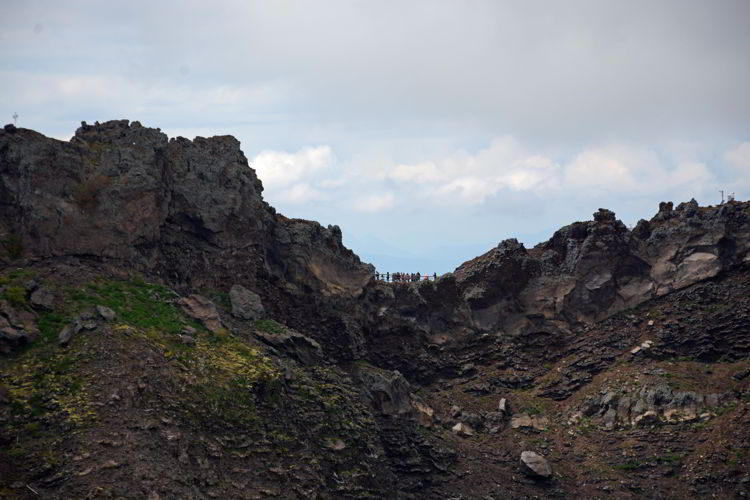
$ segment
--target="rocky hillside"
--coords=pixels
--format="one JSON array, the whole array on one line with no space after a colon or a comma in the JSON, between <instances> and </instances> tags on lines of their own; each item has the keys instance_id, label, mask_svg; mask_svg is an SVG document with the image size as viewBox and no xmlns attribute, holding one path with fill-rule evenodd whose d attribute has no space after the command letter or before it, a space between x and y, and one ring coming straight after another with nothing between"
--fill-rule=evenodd
<instances>
[{"instance_id":1,"label":"rocky hillside","mask_svg":"<svg viewBox=\"0 0 750 500\"><path fill-rule=\"evenodd\" d=\"M609 210L599 209L592 221L571 223L531 250L510 239L434 282L388 284L372 279L372 269L342 245L338 227L285 218L261 199L262 186L233 137L172 139L137 122L116 121L80 127L68 143L8 125L0 133L0 498L468 498L735 498L750 495L750 203L731 202L718 207L663 203L655 217L629 230Z\"/></svg>"}]
</instances>

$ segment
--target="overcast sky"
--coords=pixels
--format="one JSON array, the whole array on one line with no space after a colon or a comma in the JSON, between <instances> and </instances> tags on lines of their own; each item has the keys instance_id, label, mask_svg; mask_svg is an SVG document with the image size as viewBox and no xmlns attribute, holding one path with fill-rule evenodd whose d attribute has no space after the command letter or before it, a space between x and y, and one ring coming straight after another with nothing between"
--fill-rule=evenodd
<instances>
[{"instance_id":1,"label":"overcast sky","mask_svg":"<svg viewBox=\"0 0 750 500\"><path fill-rule=\"evenodd\" d=\"M68 140L81 122L128 118L176 136L234 134L263 182L265 199L284 214L341 226L346 244L382 271L446 272L512 236L532 247L565 223L587 219L600 207L612 208L628 226L655 213L659 201L696 199L702 204L718 204L722 190L744 200L750 198L750 7L749 1L450 1L74 1L0 0L0 116L5 124L18 112L18 125Z\"/></svg>"}]
</instances>

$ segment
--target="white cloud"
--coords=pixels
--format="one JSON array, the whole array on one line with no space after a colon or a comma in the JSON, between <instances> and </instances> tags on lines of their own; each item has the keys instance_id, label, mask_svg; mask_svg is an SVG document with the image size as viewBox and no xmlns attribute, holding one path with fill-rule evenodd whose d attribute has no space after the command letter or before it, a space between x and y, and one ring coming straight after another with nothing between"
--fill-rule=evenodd
<instances>
[{"instance_id":1,"label":"white cloud","mask_svg":"<svg viewBox=\"0 0 750 500\"><path fill-rule=\"evenodd\" d=\"M275 199L282 203L297 204L302 204L326 199L326 196L320 191L305 183L299 183L280 191L275 195Z\"/></svg>"},{"instance_id":2,"label":"white cloud","mask_svg":"<svg viewBox=\"0 0 750 500\"><path fill-rule=\"evenodd\" d=\"M740 171L750 175L750 142L743 142L733 149L725 153L724 158L728 163Z\"/></svg>"},{"instance_id":3,"label":"white cloud","mask_svg":"<svg viewBox=\"0 0 750 500\"><path fill-rule=\"evenodd\" d=\"M356 210L362 212L370 212L368 213L381 212L387 210L393 207L395 203L395 198L394 194L390 192L385 192L387 193L367 195L360 199L356 199L353 205Z\"/></svg>"},{"instance_id":4,"label":"white cloud","mask_svg":"<svg viewBox=\"0 0 750 500\"><path fill-rule=\"evenodd\" d=\"M267 190L272 192L292 185L304 179L309 180L321 177L320 173L334 165L335 157L330 146L324 145L315 147L307 147L295 153L290 153L279 151L263 151L253 158L250 163L257 173Z\"/></svg>"},{"instance_id":5,"label":"white cloud","mask_svg":"<svg viewBox=\"0 0 750 500\"><path fill-rule=\"evenodd\" d=\"M446 177L435 164L431 162L413 164L401 164L397 165L388 171L386 176L396 181L403 182L427 183L441 180Z\"/></svg>"}]
</instances>

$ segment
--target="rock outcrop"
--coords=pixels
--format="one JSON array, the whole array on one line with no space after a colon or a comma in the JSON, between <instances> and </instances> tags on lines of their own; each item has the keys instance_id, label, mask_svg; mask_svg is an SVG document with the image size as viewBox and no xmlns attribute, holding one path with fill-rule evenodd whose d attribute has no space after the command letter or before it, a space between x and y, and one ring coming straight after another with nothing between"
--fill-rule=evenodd
<instances>
[{"instance_id":1,"label":"rock outcrop","mask_svg":"<svg viewBox=\"0 0 750 500\"><path fill-rule=\"evenodd\" d=\"M680 290L750 263L750 203L733 201L717 207L700 207L692 200L673 209L671 203L661 205L659 213L649 221L641 220L631 232L610 210L600 209L589 222L576 222L557 231L550 240L528 250L514 239L504 241L485 254L461 265L456 271L433 282L398 285L387 291L387 285L373 285L368 295L378 308L370 316L377 319L370 327L370 352L381 353L380 361L413 376L431 378L448 371L460 372L460 361L448 355L470 343L492 341L482 336L516 338L518 343L537 349L560 342L576 328L599 321L649 300ZM399 352L382 339L399 331ZM408 366L414 358L424 360L419 373L409 372Z\"/></svg>"},{"instance_id":2,"label":"rock outcrop","mask_svg":"<svg viewBox=\"0 0 750 500\"><path fill-rule=\"evenodd\" d=\"M314 222L288 219L279 215L261 199L262 185L240 149L239 141L229 135L190 140L181 137L169 139L158 129L143 127L140 123L121 120L92 125L83 123L69 142L56 141L28 129L0 130L0 240L14 243L14 252L5 252L0 258L24 257L35 260L61 256L87 256L157 274L170 281L194 286L211 285L229 280L255 290L257 282L288 281L290 286L319 293L355 293L369 279L370 269L342 244L338 227L325 228Z\"/></svg>"}]
</instances>

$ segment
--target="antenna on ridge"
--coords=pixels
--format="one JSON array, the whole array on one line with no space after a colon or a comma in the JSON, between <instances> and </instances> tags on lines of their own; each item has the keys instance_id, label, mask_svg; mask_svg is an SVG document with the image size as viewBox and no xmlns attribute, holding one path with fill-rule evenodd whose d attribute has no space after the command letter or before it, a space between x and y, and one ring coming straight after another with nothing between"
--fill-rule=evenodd
<instances>
[{"instance_id":1,"label":"antenna on ridge","mask_svg":"<svg viewBox=\"0 0 750 500\"><path fill-rule=\"evenodd\" d=\"M724 204L724 192L723 190L719 190L719 193L720 191L722 197L721 202L721 204Z\"/></svg>"},{"instance_id":2,"label":"antenna on ridge","mask_svg":"<svg viewBox=\"0 0 750 500\"><path fill-rule=\"evenodd\" d=\"M14 112L13 116L12 114L12 117L14 121L14 126L17 126L17 120L18 116L19 116L17 112Z\"/></svg>"}]
</instances>

